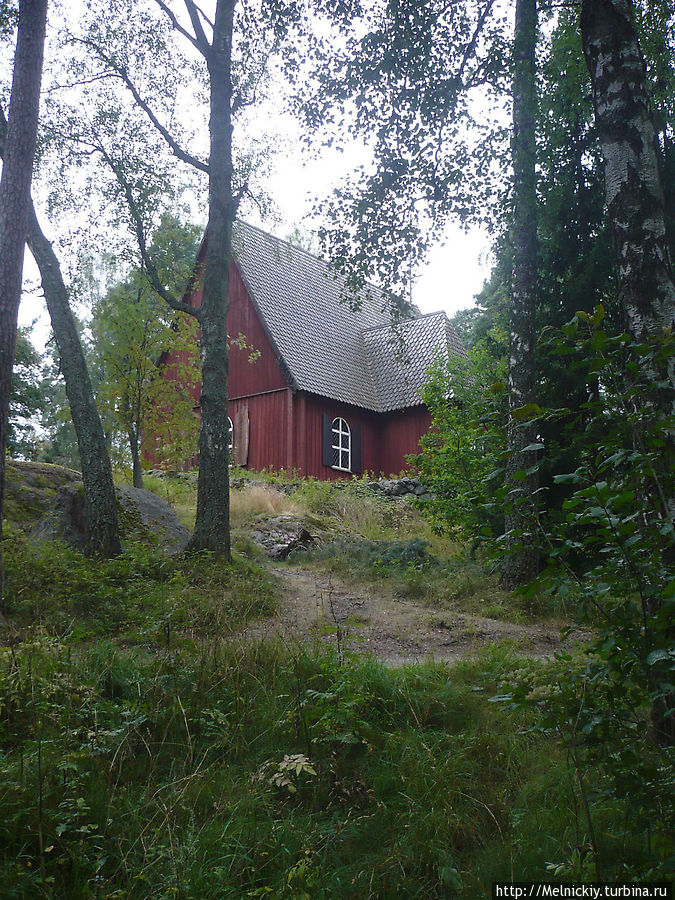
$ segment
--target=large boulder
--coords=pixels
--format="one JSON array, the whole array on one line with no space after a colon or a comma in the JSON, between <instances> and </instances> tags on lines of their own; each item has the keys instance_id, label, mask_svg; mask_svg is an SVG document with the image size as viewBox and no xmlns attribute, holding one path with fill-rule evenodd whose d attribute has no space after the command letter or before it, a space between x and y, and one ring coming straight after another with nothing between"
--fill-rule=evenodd
<instances>
[{"instance_id":1,"label":"large boulder","mask_svg":"<svg viewBox=\"0 0 675 900\"><path fill-rule=\"evenodd\" d=\"M65 486L81 482L81 474L71 469L52 464L12 460L8 459L6 463L5 492L3 513L5 524L13 531L29 533L52 504L59 490Z\"/></svg>"},{"instance_id":2,"label":"large boulder","mask_svg":"<svg viewBox=\"0 0 675 900\"><path fill-rule=\"evenodd\" d=\"M116 486L121 536L123 543L137 541L156 544L160 549L168 554L180 552L187 545L189 533L166 502L150 491L126 486ZM35 541L48 540L60 540L78 549L84 549L86 541L85 534L84 495L82 483L76 481L60 488L49 506L30 533L31 539Z\"/></svg>"},{"instance_id":3,"label":"large boulder","mask_svg":"<svg viewBox=\"0 0 675 900\"><path fill-rule=\"evenodd\" d=\"M123 539L142 540L150 536L167 553L177 553L185 549L189 539L188 529L181 523L173 509L160 497L148 490L119 485L116 489L120 514L120 522Z\"/></svg>"}]
</instances>

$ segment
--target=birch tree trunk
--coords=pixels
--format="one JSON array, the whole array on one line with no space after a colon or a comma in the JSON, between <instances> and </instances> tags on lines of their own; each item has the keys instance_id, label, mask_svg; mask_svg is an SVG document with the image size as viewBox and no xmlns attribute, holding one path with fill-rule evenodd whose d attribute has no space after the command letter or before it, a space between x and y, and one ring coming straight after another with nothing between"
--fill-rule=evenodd
<instances>
[{"instance_id":1,"label":"birch tree trunk","mask_svg":"<svg viewBox=\"0 0 675 900\"><path fill-rule=\"evenodd\" d=\"M141 456L140 439L139 434L136 428L129 429L128 438L132 463L132 483L135 488L143 488L143 476L141 462Z\"/></svg>"},{"instance_id":2,"label":"birch tree trunk","mask_svg":"<svg viewBox=\"0 0 675 900\"><path fill-rule=\"evenodd\" d=\"M626 328L633 338L639 342L675 326L675 284L666 235L663 188L660 177L655 134L649 104L644 63L639 46L631 0L583 0L581 18L583 48L592 84L596 123L604 163L606 200L613 233L619 299ZM652 722L657 740L664 745L675 745L675 697L671 691L652 701ZM671 391L654 391L653 397L645 396L644 403L656 407L666 416L675 412L675 360L670 360L668 369ZM662 458L662 468L672 467L675 457L675 434L664 427L665 442ZM664 516L675 519L675 498L666 496ZM646 612L652 617L661 612L661 603L654 599Z\"/></svg>"},{"instance_id":3,"label":"birch tree trunk","mask_svg":"<svg viewBox=\"0 0 675 900\"><path fill-rule=\"evenodd\" d=\"M77 439L83 478L87 548L88 553L110 558L121 553L116 497L109 454L86 363L79 336L68 300L68 291L63 278L58 260L51 244L42 231L31 201L27 233L28 244L40 271L42 285L56 343L59 351L60 364Z\"/></svg>"},{"instance_id":4,"label":"birch tree trunk","mask_svg":"<svg viewBox=\"0 0 675 900\"><path fill-rule=\"evenodd\" d=\"M116 499L109 454L76 324L68 301L68 290L63 279L59 262L51 244L42 231L31 199L28 213L27 242L40 271L41 281L56 343L59 350L61 371L64 377L66 392L77 437L84 487L87 550L92 554L111 557L121 553ZM4 159L7 125L4 112L0 106L0 158Z\"/></svg>"},{"instance_id":5,"label":"birch tree trunk","mask_svg":"<svg viewBox=\"0 0 675 900\"><path fill-rule=\"evenodd\" d=\"M207 250L202 301L200 312L202 378L198 489L195 529L190 541L190 548L195 550L210 549L230 557L229 497L228 358L227 335L227 315L229 307L229 273L235 205L232 193L232 95L231 68L234 0L219 0L216 10L212 44L205 54L210 80L210 104L209 213L206 235Z\"/></svg>"},{"instance_id":6,"label":"birch tree trunk","mask_svg":"<svg viewBox=\"0 0 675 900\"><path fill-rule=\"evenodd\" d=\"M614 239L619 298L628 331L637 340L675 324L675 286L666 238L663 189L660 180L654 130L650 113L645 74L645 64L640 51L630 0L583 0L581 22L583 46L592 85L597 130L604 162L606 198ZM675 370L671 370L671 380L675 389Z\"/></svg>"},{"instance_id":7,"label":"birch tree trunk","mask_svg":"<svg viewBox=\"0 0 675 900\"><path fill-rule=\"evenodd\" d=\"M39 102L46 24L47 0L21 0L9 113L5 156L0 184L0 539L2 535L2 517L4 501L5 457L12 372L15 352L18 311L22 286L23 262L39 111Z\"/></svg>"},{"instance_id":8,"label":"birch tree trunk","mask_svg":"<svg viewBox=\"0 0 675 900\"><path fill-rule=\"evenodd\" d=\"M507 441L508 457L506 476L505 553L502 564L502 581L505 587L512 588L528 582L537 575L539 562L536 544L537 518L536 502L537 474L531 472L523 481L516 478L516 473L529 470L536 464L536 451L525 449L535 441L536 432L530 416L519 411L535 400L535 318L537 294L537 224L535 120L536 116L536 67L537 11L536 0L517 0L515 20L513 92L513 126L512 151L514 178L513 193L513 266L510 311L510 341L508 375L509 417Z\"/></svg>"}]
</instances>

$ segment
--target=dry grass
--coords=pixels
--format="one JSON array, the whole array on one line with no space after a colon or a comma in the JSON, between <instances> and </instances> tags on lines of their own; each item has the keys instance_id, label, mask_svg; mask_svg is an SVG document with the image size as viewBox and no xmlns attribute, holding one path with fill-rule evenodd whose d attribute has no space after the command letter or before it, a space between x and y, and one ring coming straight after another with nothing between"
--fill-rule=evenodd
<instances>
[{"instance_id":1,"label":"dry grass","mask_svg":"<svg viewBox=\"0 0 675 900\"><path fill-rule=\"evenodd\" d=\"M302 507L293 499L283 492L278 490L271 486L261 485L253 485L236 491L232 491L230 499L230 515L232 527L240 527L244 525L257 515L278 515L282 514L297 515L303 512Z\"/></svg>"}]
</instances>

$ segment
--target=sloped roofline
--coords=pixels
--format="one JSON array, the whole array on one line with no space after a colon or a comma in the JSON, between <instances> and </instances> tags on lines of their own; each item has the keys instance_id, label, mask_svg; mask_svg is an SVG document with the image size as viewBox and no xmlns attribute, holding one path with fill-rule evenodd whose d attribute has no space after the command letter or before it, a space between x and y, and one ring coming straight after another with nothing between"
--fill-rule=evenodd
<instances>
[{"instance_id":1,"label":"sloped roofline","mask_svg":"<svg viewBox=\"0 0 675 900\"><path fill-rule=\"evenodd\" d=\"M359 311L342 302L341 278L331 272L326 262L312 252L240 220L233 231L232 259L287 383L293 392L300 391L356 407L382 413L423 405L419 399L410 395L398 406L391 406L392 398L382 379L387 368L381 372L372 367L377 363L371 355L371 336L378 332L405 335L411 326L414 330L422 321L437 318L447 339L452 326L444 310L396 320L376 301L384 299L377 285L365 284L367 294ZM206 256L207 238L205 233L200 244L193 273L184 296L189 302L197 286L199 270ZM308 320L298 320L297 342L293 315L300 315L308 302ZM457 335L457 341L447 340L447 353L457 353L462 343ZM326 343L326 334L341 337L336 346ZM329 316L328 303L335 304L336 312L334 319ZM275 266L271 256L277 256L281 265ZM282 346L289 352L288 361Z\"/></svg>"}]
</instances>

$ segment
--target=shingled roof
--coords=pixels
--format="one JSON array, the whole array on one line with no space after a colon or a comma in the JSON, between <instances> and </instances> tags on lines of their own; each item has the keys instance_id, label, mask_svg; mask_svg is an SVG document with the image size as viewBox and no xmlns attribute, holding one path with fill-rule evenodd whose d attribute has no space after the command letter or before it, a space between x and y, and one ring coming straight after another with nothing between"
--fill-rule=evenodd
<instances>
[{"instance_id":1,"label":"shingled roof","mask_svg":"<svg viewBox=\"0 0 675 900\"><path fill-rule=\"evenodd\" d=\"M344 296L344 281L329 269L326 263L308 252L245 223L238 222L233 240L233 253L250 296L294 388L375 411L383 412L419 405L428 367L437 359L447 360L449 355L467 355L458 336L443 312L416 317L394 326L390 316L384 311L382 294L377 287L371 285L361 298L361 307L356 312L340 299Z\"/></svg>"}]
</instances>

